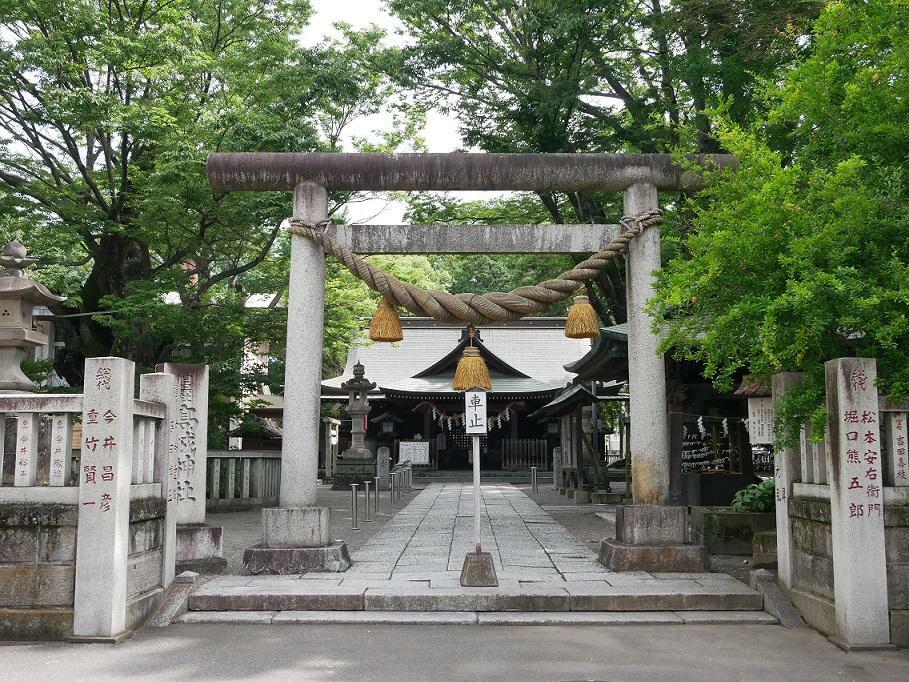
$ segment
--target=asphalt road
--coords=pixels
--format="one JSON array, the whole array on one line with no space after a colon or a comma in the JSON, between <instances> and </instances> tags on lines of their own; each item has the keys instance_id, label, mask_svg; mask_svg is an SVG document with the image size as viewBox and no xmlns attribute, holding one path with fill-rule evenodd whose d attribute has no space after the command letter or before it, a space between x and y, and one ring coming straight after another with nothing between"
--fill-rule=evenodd
<instances>
[{"instance_id":1,"label":"asphalt road","mask_svg":"<svg viewBox=\"0 0 909 682\"><path fill-rule=\"evenodd\" d=\"M177 625L162 629L146 628L122 645L32 644L0 644L0 680L106 680L130 678L147 680L182 679L209 680L263 679L276 680L379 680L410 681L462 680L645 681L817 680L827 682L834 680L909 680L909 650L845 654L812 630L787 630L779 626L742 626L720 625L507 627L503 626L427 626Z\"/></svg>"}]
</instances>

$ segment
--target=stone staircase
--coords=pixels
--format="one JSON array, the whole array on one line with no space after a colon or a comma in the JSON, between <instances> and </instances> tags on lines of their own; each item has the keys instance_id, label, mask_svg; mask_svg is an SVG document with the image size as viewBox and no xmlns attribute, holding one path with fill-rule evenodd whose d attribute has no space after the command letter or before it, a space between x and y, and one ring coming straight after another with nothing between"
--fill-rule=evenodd
<instances>
[{"instance_id":1,"label":"stone staircase","mask_svg":"<svg viewBox=\"0 0 909 682\"><path fill-rule=\"evenodd\" d=\"M420 484L441 483L467 483L472 482L472 472L468 470L423 470L415 468L413 472L413 481ZM493 470L481 472L481 478L484 484L504 484L527 485L531 484L531 474L529 470L523 471L510 471ZM539 485L551 485L552 472L539 471L538 476Z\"/></svg>"}]
</instances>

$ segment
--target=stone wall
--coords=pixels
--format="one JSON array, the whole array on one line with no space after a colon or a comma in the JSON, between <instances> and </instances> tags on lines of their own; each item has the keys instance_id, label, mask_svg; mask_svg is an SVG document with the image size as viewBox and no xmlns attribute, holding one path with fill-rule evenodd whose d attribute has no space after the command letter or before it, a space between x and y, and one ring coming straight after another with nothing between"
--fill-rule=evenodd
<instances>
[{"instance_id":1,"label":"stone wall","mask_svg":"<svg viewBox=\"0 0 909 682\"><path fill-rule=\"evenodd\" d=\"M828 636L836 632L836 617L834 607L834 597L832 537L829 501L816 499L791 497L789 501L788 508L792 538L792 589L787 591L788 595L810 625Z\"/></svg>"},{"instance_id":2,"label":"stone wall","mask_svg":"<svg viewBox=\"0 0 909 682\"><path fill-rule=\"evenodd\" d=\"M162 582L165 501L160 499L132 500L130 504L129 543L127 566L127 628L132 629L139 626L150 614L156 606L163 593Z\"/></svg>"},{"instance_id":3,"label":"stone wall","mask_svg":"<svg viewBox=\"0 0 909 682\"><path fill-rule=\"evenodd\" d=\"M61 639L69 636L72 632L75 567L75 551L78 511L76 505L48 504L0 504L0 639L38 640Z\"/></svg>"},{"instance_id":4,"label":"stone wall","mask_svg":"<svg viewBox=\"0 0 909 682\"><path fill-rule=\"evenodd\" d=\"M886 558L887 562L888 596L890 614L891 642L901 647L909 647L909 505L885 505L884 512Z\"/></svg>"},{"instance_id":5,"label":"stone wall","mask_svg":"<svg viewBox=\"0 0 909 682\"><path fill-rule=\"evenodd\" d=\"M835 627L833 608L834 598L832 544L829 501L793 497L788 505L793 537L793 591L790 595L809 623L826 634L833 634ZM891 641L899 646L909 647L909 505L885 505L884 512L886 559L891 636Z\"/></svg>"}]
</instances>

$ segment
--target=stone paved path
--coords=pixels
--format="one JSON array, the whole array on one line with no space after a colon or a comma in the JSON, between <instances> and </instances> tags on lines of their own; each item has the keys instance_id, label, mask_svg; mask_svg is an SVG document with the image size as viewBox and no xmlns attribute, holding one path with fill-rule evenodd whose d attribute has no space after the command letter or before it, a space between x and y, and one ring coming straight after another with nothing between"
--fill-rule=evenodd
<instances>
[{"instance_id":1,"label":"stone paved path","mask_svg":"<svg viewBox=\"0 0 909 682\"><path fill-rule=\"evenodd\" d=\"M457 586L465 554L473 549L473 490L470 484L452 483L431 485L386 524L384 529L353 555L354 566L345 575L374 579L430 580L434 586ZM510 485L488 485L481 488L482 501L481 542L484 550L491 552L500 581L568 581L605 580L609 574L597 561L593 552L575 540L566 530L524 493Z\"/></svg>"},{"instance_id":2,"label":"stone paved path","mask_svg":"<svg viewBox=\"0 0 909 682\"><path fill-rule=\"evenodd\" d=\"M763 602L761 595L728 575L712 573L680 573L610 572L596 561L596 555L518 488L508 485L483 485L482 547L493 555L499 584L493 588L464 588L458 583L464 555L473 549L473 487L462 483L431 484L393 517L375 536L353 554L354 565L347 572L278 576L220 576L198 587L189 598L189 612L178 619L183 622L346 622L361 616L337 616L337 612L367 611L408 613L431 612L470 614L471 622L490 622L482 612L522 612L533 622L539 622L541 612L648 611L662 622L687 622L681 612L704 612L693 617L719 618L711 612L761 610ZM766 614L742 614L750 622L766 622ZM590 616L568 615L569 622Z\"/></svg>"}]
</instances>

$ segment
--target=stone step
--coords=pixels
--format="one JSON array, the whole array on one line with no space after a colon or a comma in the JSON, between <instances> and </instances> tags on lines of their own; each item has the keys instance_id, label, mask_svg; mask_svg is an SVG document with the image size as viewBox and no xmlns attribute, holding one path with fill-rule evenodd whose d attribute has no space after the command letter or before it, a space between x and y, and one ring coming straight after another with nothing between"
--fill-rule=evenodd
<instances>
[{"instance_id":1,"label":"stone step","mask_svg":"<svg viewBox=\"0 0 909 682\"><path fill-rule=\"evenodd\" d=\"M189 597L190 611L392 611L448 612L455 611L494 612L642 611L752 611L764 608L762 594L734 580L722 580L702 585L690 580L655 580L638 584L610 585L603 582L526 582L513 586L494 588L431 587L426 585L409 586L398 584L382 585L382 580L336 585L320 585L315 581L262 579L246 584L231 584L217 579L202 586Z\"/></svg>"},{"instance_id":2,"label":"stone step","mask_svg":"<svg viewBox=\"0 0 909 682\"><path fill-rule=\"evenodd\" d=\"M459 611L437 612L401 611L384 612L380 611L194 611L176 618L175 622L197 624L231 623L242 624L373 624L518 625L590 625L715 624L760 625L777 623L777 619L762 611L741 611L727 612L705 611L594 612L485 612Z\"/></svg>"}]
</instances>

